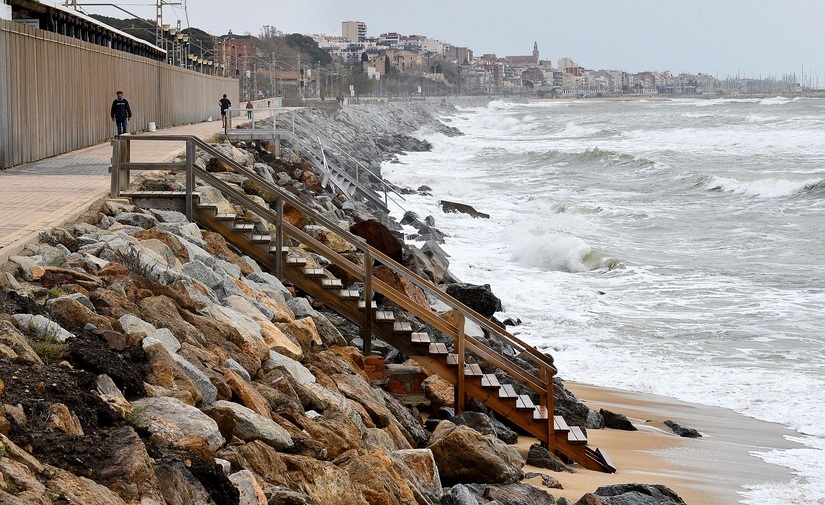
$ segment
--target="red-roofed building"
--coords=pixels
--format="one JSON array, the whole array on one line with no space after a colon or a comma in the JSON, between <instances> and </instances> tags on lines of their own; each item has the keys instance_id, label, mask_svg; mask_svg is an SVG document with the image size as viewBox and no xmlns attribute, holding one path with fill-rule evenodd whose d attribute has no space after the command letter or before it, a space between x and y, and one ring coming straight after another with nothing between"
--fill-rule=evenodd
<instances>
[{"instance_id":1,"label":"red-roofed building","mask_svg":"<svg viewBox=\"0 0 825 505\"><path fill-rule=\"evenodd\" d=\"M227 35L219 36L215 46L216 54L216 60L224 66L224 75L230 77L239 77L247 70L252 70L251 58L255 55L254 38L252 35L235 35L230 30Z\"/></svg>"}]
</instances>

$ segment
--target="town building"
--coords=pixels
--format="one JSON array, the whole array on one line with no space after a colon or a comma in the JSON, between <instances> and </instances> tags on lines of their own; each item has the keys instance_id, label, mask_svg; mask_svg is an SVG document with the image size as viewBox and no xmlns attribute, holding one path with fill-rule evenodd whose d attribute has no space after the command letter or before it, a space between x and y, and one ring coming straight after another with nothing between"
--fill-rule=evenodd
<instances>
[{"instance_id":1,"label":"town building","mask_svg":"<svg viewBox=\"0 0 825 505\"><path fill-rule=\"evenodd\" d=\"M215 47L217 61L222 64L225 70L225 75L231 77L241 77L247 71L251 71L254 57L256 56L256 52L254 44L255 40L253 36L248 34L244 35L234 35L230 29L227 34L219 37L216 42Z\"/></svg>"},{"instance_id":2,"label":"town building","mask_svg":"<svg viewBox=\"0 0 825 505\"><path fill-rule=\"evenodd\" d=\"M359 21L344 21L342 24L342 37L353 43L365 42L364 41L367 35L367 30L366 23Z\"/></svg>"}]
</instances>

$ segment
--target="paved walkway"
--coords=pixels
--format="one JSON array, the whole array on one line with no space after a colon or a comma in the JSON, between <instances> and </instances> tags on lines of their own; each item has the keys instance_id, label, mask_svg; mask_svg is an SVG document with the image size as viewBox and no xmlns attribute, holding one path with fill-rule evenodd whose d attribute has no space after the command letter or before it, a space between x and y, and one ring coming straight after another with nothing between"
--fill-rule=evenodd
<instances>
[{"instance_id":1,"label":"paved walkway","mask_svg":"<svg viewBox=\"0 0 825 505\"><path fill-rule=\"evenodd\" d=\"M111 163L112 147L109 141L97 145L27 164L0 171L0 262L6 262L10 256L18 253L28 244L37 240L40 232L78 218L96 201L108 194L110 184L109 167ZM184 143L157 141L157 142L132 142L132 158L150 162L170 161L185 151ZM138 134L142 136L161 135L194 135L209 142L222 131L220 120L179 126Z\"/></svg>"}]
</instances>

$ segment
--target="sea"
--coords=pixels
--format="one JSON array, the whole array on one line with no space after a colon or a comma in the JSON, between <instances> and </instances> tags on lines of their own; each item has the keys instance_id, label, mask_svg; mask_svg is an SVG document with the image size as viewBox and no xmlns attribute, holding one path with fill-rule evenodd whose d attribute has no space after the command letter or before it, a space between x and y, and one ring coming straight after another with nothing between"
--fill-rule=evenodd
<instances>
[{"instance_id":1,"label":"sea","mask_svg":"<svg viewBox=\"0 0 825 505\"><path fill-rule=\"evenodd\" d=\"M795 477L787 484L767 483L741 490L742 503L825 503L825 141L825 99L776 97L764 99L549 100L524 103L494 101L484 106L461 108L441 120L465 134L450 137L426 128L415 135L432 143L432 151L408 154L382 167L384 178L400 186L427 191L393 198L392 213L399 221L405 211L435 218L435 227L447 235L442 247L450 256L450 271L464 283L489 284L504 306L497 319L519 319L523 324L508 328L521 339L553 355L561 378L631 391L660 394L695 403L726 407L744 415L792 428L801 447L753 454L765 461L790 468ZM461 202L491 216L487 219L440 211L439 200Z\"/></svg>"}]
</instances>

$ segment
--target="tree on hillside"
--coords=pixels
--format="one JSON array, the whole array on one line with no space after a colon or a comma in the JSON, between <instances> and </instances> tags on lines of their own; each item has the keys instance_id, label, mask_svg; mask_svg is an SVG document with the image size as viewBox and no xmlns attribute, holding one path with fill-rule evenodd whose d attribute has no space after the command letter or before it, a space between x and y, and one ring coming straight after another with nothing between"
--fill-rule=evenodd
<instances>
[{"instance_id":1,"label":"tree on hillside","mask_svg":"<svg viewBox=\"0 0 825 505\"><path fill-rule=\"evenodd\" d=\"M280 32L268 31L263 31L255 44L257 51L266 61L270 62L274 61L280 69L285 70L292 69L297 66L298 57L302 54L300 49L290 46L285 38ZM305 60L308 56L302 56Z\"/></svg>"},{"instance_id":2,"label":"tree on hillside","mask_svg":"<svg viewBox=\"0 0 825 505\"><path fill-rule=\"evenodd\" d=\"M140 18L119 19L96 14L92 14L90 17L117 30L121 31L154 45L156 42L155 22ZM185 28L180 31L189 35L190 39L190 52L206 51L214 48L214 37L206 32L197 28Z\"/></svg>"},{"instance_id":3,"label":"tree on hillside","mask_svg":"<svg viewBox=\"0 0 825 505\"><path fill-rule=\"evenodd\" d=\"M331 63L332 59L330 55L327 51L320 48L315 40L310 37L296 33L285 36L286 41L289 46L299 50L308 57L310 62L318 62L320 65L325 66Z\"/></svg>"},{"instance_id":4,"label":"tree on hillside","mask_svg":"<svg viewBox=\"0 0 825 505\"><path fill-rule=\"evenodd\" d=\"M119 19L95 14L89 16L98 21L115 29L123 32L154 45L156 41L155 28L154 30L155 23L141 18Z\"/></svg>"}]
</instances>

